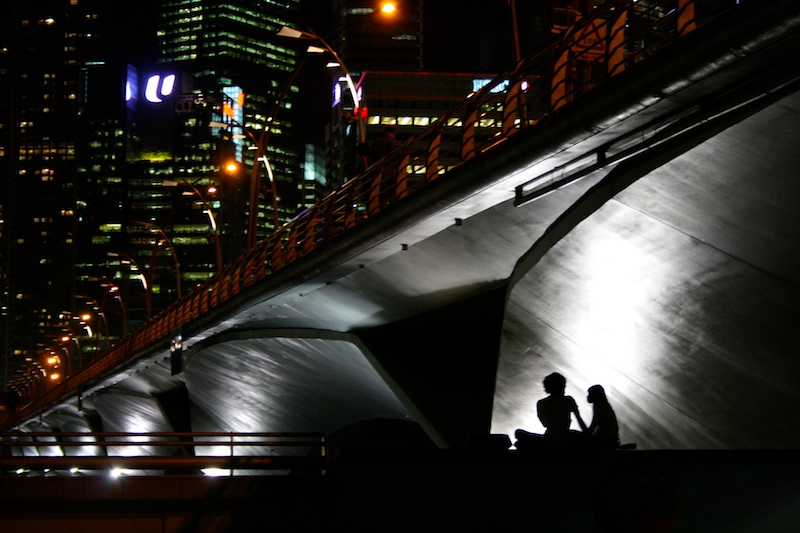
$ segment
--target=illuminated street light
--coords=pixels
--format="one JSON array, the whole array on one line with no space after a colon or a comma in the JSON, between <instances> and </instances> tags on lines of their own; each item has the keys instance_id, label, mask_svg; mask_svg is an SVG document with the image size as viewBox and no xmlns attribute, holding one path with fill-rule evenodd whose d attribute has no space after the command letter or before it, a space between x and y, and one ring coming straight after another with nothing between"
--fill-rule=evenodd
<instances>
[{"instance_id":1,"label":"illuminated street light","mask_svg":"<svg viewBox=\"0 0 800 533\"><path fill-rule=\"evenodd\" d=\"M120 303L120 308L122 319L122 329L121 336L124 337L128 332L127 308L121 296L119 287L109 280L101 277L89 277L86 281L99 283L100 287L104 289L104 293L100 308L105 318L105 308L108 297L110 295ZM106 336L107 346L108 348L109 326L106 318Z\"/></svg>"},{"instance_id":2,"label":"illuminated street light","mask_svg":"<svg viewBox=\"0 0 800 533\"><path fill-rule=\"evenodd\" d=\"M122 252L107 252L107 257L118 257L122 258L120 262L123 264L126 262L133 265L136 269L141 283L144 291L148 291L148 282L144 273L135 260L130 256Z\"/></svg>"},{"instance_id":3,"label":"illuminated street light","mask_svg":"<svg viewBox=\"0 0 800 533\"><path fill-rule=\"evenodd\" d=\"M101 334L104 334L106 348L108 347L109 327L105 313L104 306L105 300L102 305L92 296L80 294L76 294L74 298L84 300L90 304L94 313L86 312L81 313L79 318L87 333L89 338L95 337L95 354L100 351L100 346ZM96 336L91 326L91 322L95 319L95 314L98 320Z\"/></svg>"},{"instance_id":4,"label":"illuminated street light","mask_svg":"<svg viewBox=\"0 0 800 533\"><path fill-rule=\"evenodd\" d=\"M278 208L277 187L266 153L268 138L269 125L274 121L274 111L267 120L267 124L260 135L260 139L256 138L254 134L240 123L231 117L227 117L230 123L214 121L209 122L209 128L228 128L232 125L238 126L253 143L256 151L255 161L251 176L249 198L249 216L247 234L247 250L251 249L257 242L257 228L259 197L261 190L261 182L258 162L263 163L263 170L270 184L274 225L275 230L280 226L280 220ZM238 172L238 164L232 160L225 165L225 170L230 173Z\"/></svg>"},{"instance_id":5,"label":"illuminated street light","mask_svg":"<svg viewBox=\"0 0 800 533\"><path fill-rule=\"evenodd\" d=\"M173 246L171 241L162 228L153 223L142 221L135 221L136 224L144 226L157 231L161 235L162 239L157 242L151 255L149 271L149 284L151 288L148 294L152 295L153 276L155 267L155 261L158 253L158 249L162 243L166 244L172 254L175 267L177 290L177 296L179 300L182 296L180 267L177 253Z\"/></svg>"},{"instance_id":6,"label":"illuminated street light","mask_svg":"<svg viewBox=\"0 0 800 533\"><path fill-rule=\"evenodd\" d=\"M201 199L204 209L204 213L208 216L215 242L217 272L222 271L222 261L220 239L216 218L213 212L212 205L208 202L204 196L194 185L184 181L178 182L171 180L162 180L162 186L169 187L183 186L192 190L188 194L194 194Z\"/></svg>"},{"instance_id":7,"label":"illuminated street light","mask_svg":"<svg viewBox=\"0 0 800 533\"><path fill-rule=\"evenodd\" d=\"M291 28L284 25L276 35L293 39L305 39L317 41L323 48L317 46L311 45L305 50L309 53L322 53L326 51L333 55L336 63L329 63L328 66L341 68L344 75L344 80L348 86L352 96L355 108L354 113L358 121L359 133L359 138L362 143L365 141L365 133L359 111L360 105L360 97L349 71L337 52L320 36L310 29L302 30Z\"/></svg>"},{"instance_id":8,"label":"illuminated street light","mask_svg":"<svg viewBox=\"0 0 800 533\"><path fill-rule=\"evenodd\" d=\"M145 273L133 257L123 252L107 252L107 257L113 257L120 258L120 264L130 264L135 267L144 292L146 312L146 317L148 320L151 316L151 295L150 286Z\"/></svg>"}]
</instances>

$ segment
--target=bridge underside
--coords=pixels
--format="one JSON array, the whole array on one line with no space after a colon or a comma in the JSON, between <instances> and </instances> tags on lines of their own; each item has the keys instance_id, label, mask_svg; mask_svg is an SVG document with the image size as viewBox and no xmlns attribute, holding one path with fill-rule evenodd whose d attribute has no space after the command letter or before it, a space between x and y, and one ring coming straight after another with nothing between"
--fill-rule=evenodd
<instances>
[{"instance_id":1,"label":"bridge underside","mask_svg":"<svg viewBox=\"0 0 800 533\"><path fill-rule=\"evenodd\" d=\"M535 402L542 394L541 379L554 370L568 377L568 389L584 408L584 416L591 416L584 391L596 382L605 386L622 424L622 438L649 448L798 448L800 433L792 422L800 413L800 280L798 240L800 205L800 130L795 122L800 114L800 94L795 94L710 139L646 175L602 204L587 201L574 207L575 216L558 222L569 232L553 246L538 242L511 292L506 311L492 430L507 433L518 427L542 429L535 416ZM608 172L607 181L626 180L619 169ZM602 199L609 194L600 188L592 193Z\"/></svg>"},{"instance_id":2,"label":"bridge underside","mask_svg":"<svg viewBox=\"0 0 800 533\"><path fill-rule=\"evenodd\" d=\"M514 188L582 154L591 153L617 136L675 110L714 104L727 88L758 78L759 71L781 72L800 47L794 41L781 56L774 49L752 54L746 68L722 68L721 82L675 80L656 105L652 85L628 96L630 108L601 110L606 100L619 103L626 83L636 84L646 76L614 78L598 91L597 106L587 105L570 120L570 109L547 124L524 130L369 223L366 230L328 252L293 265L232 312L184 327L185 349L182 373L171 376L167 346L160 347L123 372L84 389L80 403L75 397L22 424L27 429L131 431L322 431L330 434L357 423L377 419L416 421L437 446L463 447L469 435L540 429L534 403L543 396L541 379L553 370L563 373L587 420L592 415L584 399L587 386L603 384L621 422L621 438L644 448L795 448L800 442L795 421L800 413L800 288L798 222L800 207L800 93L789 84L763 82L778 90L750 108L745 97L724 121L702 120L672 140L615 165L608 165L531 202L515 204ZM346 434L400 445L413 437L401 431L378 435L363 426ZM686 49L672 53L672 66L680 72L697 44L687 40Z\"/></svg>"}]
</instances>

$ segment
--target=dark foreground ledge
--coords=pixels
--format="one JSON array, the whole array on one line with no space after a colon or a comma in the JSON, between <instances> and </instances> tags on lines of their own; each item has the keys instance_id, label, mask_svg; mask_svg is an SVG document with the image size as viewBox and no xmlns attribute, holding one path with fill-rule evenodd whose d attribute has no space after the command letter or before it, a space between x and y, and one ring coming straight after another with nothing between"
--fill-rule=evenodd
<instances>
[{"instance_id":1,"label":"dark foreground ledge","mask_svg":"<svg viewBox=\"0 0 800 533\"><path fill-rule=\"evenodd\" d=\"M210 478L199 475L147 476L112 478L106 476L21 478L7 475L0 479L0 530L54 531L95 531L102 527L117 531L251 531L251 523L279 526L347 527L354 531L378 528L428 528L523 527L528 531L706 531L795 531L800 521L800 456L794 451L618 451L588 454L495 452L440 450L421 452L339 449L331 454L325 476L309 474Z\"/></svg>"}]
</instances>

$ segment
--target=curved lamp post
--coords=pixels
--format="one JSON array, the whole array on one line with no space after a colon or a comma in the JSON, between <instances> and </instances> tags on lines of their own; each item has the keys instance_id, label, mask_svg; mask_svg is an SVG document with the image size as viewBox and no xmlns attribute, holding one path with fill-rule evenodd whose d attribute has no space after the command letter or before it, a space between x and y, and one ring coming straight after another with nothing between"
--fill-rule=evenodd
<instances>
[{"instance_id":1,"label":"curved lamp post","mask_svg":"<svg viewBox=\"0 0 800 533\"><path fill-rule=\"evenodd\" d=\"M320 36L312 30L300 30L283 26L277 34L278 36L296 39L304 39L316 41L323 47L309 45L306 51L309 53L322 53L326 51L330 53L335 59L335 63L329 63L327 66L331 68L341 68L346 82L351 93L356 111L360 108L360 98L354 82L350 73L346 66L336 51ZM355 114L358 121L359 135L359 141L365 142L365 133L360 113L356 112Z\"/></svg>"},{"instance_id":2,"label":"curved lamp post","mask_svg":"<svg viewBox=\"0 0 800 533\"><path fill-rule=\"evenodd\" d=\"M194 185L184 181L177 182L172 180L162 180L162 186L169 187L175 187L180 186L189 188L192 192L188 192L189 196L193 194L200 198L204 208L204 212L208 216L215 242L217 272L222 271L222 263L220 237L216 220L211 205L204 196Z\"/></svg>"},{"instance_id":3,"label":"curved lamp post","mask_svg":"<svg viewBox=\"0 0 800 533\"><path fill-rule=\"evenodd\" d=\"M182 298L180 267L177 254L170 240L162 228L153 223L141 221L135 221L135 223L155 230L161 235L162 241L157 243L151 257L150 266L148 275L149 279L148 285L151 287L148 291L148 297L152 298L152 292L153 276L155 265L155 259L158 252L158 248L162 242L166 243L173 257L175 267L177 288L177 294L178 298ZM150 306L151 302L148 302L148 306Z\"/></svg>"},{"instance_id":4,"label":"curved lamp post","mask_svg":"<svg viewBox=\"0 0 800 533\"><path fill-rule=\"evenodd\" d=\"M98 277L89 277L87 281L99 283L101 288L105 290L101 306L101 309L105 312L105 305L110 294L113 298L119 302L122 320L122 328L121 337L127 336L128 330L127 308L121 296L119 287L111 281L107 279ZM109 329L107 319L106 317L106 325L107 341L108 339Z\"/></svg>"},{"instance_id":5,"label":"curved lamp post","mask_svg":"<svg viewBox=\"0 0 800 533\"><path fill-rule=\"evenodd\" d=\"M116 257L121 258L119 263L123 264L126 262L133 265L135 267L143 289L145 297L146 313L146 318L149 319L151 314L150 305L150 287L146 275L137 262L129 255L123 252L107 252L107 257ZM120 301L122 303L121 298Z\"/></svg>"},{"instance_id":6,"label":"curved lamp post","mask_svg":"<svg viewBox=\"0 0 800 533\"><path fill-rule=\"evenodd\" d=\"M234 125L240 128L251 141L257 151L250 182L249 193L249 215L247 235L248 243L247 248L248 250L254 246L257 240L256 232L257 228L258 201L261 190L261 182L258 161L262 162L264 171L270 183L272 200L273 213L275 229L280 227L277 196L277 189L273 173L266 154L268 136L265 140L264 133L268 127L263 130L259 139L241 123L231 117L227 117L230 123L225 122L211 121L208 127L225 128ZM272 113L267 121L268 125L272 121Z\"/></svg>"},{"instance_id":7,"label":"curved lamp post","mask_svg":"<svg viewBox=\"0 0 800 533\"><path fill-rule=\"evenodd\" d=\"M104 304L100 304L94 297L88 295L76 294L74 298L83 300L91 304L91 311L97 315L98 321L95 334L92 331L90 321L93 318L91 313L85 311L79 315L81 322L87 329L90 339L93 335L95 338L95 357L100 350L100 346L101 334L104 334L106 349L108 346L109 328L107 318L105 313Z\"/></svg>"}]
</instances>

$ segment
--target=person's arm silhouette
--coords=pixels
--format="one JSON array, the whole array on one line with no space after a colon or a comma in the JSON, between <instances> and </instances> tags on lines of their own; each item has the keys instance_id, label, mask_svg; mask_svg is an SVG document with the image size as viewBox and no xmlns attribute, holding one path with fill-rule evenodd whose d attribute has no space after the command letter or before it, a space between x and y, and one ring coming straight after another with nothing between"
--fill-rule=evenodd
<instances>
[{"instance_id":1,"label":"person's arm silhouette","mask_svg":"<svg viewBox=\"0 0 800 533\"><path fill-rule=\"evenodd\" d=\"M587 426L580 415L579 410L576 403L572 402L574 403L574 410L573 412L581 429L583 433L587 433L588 429Z\"/></svg>"}]
</instances>

